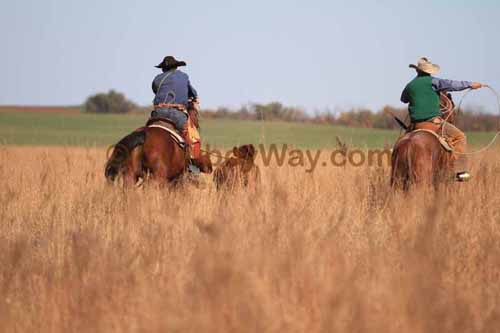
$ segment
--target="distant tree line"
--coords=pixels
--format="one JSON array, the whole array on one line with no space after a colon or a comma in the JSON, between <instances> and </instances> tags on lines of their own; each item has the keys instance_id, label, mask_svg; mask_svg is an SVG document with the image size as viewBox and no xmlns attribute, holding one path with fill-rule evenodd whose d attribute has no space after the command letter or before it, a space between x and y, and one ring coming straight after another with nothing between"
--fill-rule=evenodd
<instances>
[{"instance_id":1,"label":"distant tree line","mask_svg":"<svg viewBox=\"0 0 500 333\"><path fill-rule=\"evenodd\" d=\"M285 106L277 101L265 104L255 103L244 105L236 109L221 107L214 109L206 109L201 112L202 117L213 119L227 119L273 121L296 122L334 125L363 128L394 129L400 129L393 117L395 116L408 123L406 108L396 108L388 106L377 112L363 108L338 111L332 112L331 110L317 111L312 114L308 113L302 108ZM142 112L149 113L153 107L140 107L126 98L124 94L111 90L107 93L99 93L90 97L84 102L84 112L107 114L116 113L122 114L132 112ZM497 115L467 109L460 112L458 126L467 131L497 131L500 123Z\"/></svg>"},{"instance_id":2,"label":"distant tree line","mask_svg":"<svg viewBox=\"0 0 500 333\"><path fill-rule=\"evenodd\" d=\"M265 104L255 104L245 105L237 109L230 109L226 107L222 107L212 110L202 110L202 117L216 119L262 120L268 121L302 122L364 128L393 129L401 128L393 118L396 116L407 124L409 123L407 108L395 108L390 106L386 106L377 112L363 108L346 110L333 112L330 110L320 111L310 114L301 108L283 106L281 103L275 102ZM499 130L500 120L498 115L492 114L467 109L461 110L458 119L458 126L467 131L495 131Z\"/></svg>"}]
</instances>

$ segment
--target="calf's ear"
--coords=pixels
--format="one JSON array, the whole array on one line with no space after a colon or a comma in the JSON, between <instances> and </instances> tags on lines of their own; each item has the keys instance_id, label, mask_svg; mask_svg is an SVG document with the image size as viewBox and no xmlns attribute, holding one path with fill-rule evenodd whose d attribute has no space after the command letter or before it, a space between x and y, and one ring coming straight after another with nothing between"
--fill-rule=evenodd
<instances>
[{"instance_id":1,"label":"calf's ear","mask_svg":"<svg viewBox=\"0 0 500 333\"><path fill-rule=\"evenodd\" d=\"M249 154L248 152L249 158L253 160L255 156L255 147L251 144L249 145L248 146Z\"/></svg>"}]
</instances>

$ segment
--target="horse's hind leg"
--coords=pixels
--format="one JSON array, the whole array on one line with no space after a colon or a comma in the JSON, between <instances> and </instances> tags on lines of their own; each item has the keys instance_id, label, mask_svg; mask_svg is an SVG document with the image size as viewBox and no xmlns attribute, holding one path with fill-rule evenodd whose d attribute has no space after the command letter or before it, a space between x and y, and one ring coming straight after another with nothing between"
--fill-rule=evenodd
<instances>
[{"instance_id":1,"label":"horse's hind leg","mask_svg":"<svg viewBox=\"0 0 500 333\"><path fill-rule=\"evenodd\" d=\"M134 186L137 182L139 178L143 175L142 164L142 146L138 146L132 150L128 157L126 161L126 166L125 171L123 175L124 182L124 186L128 187L129 186Z\"/></svg>"},{"instance_id":2,"label":"horse's hind leg","mask_svg":"<svg viewBox=\"0 0 500 333\"><path fill-rule=\"evenodd\" d=\"M157 158L148 158L147 163L148 169L152 171L151 172L152 180L158 184L160 186L164 186L167 182L168 170L166 164L159 157Z\"/></svg>"},{"instance_id":3,"label":"horse's hind leg","mask_svg":"<svg viewBox=\"0 0 500 333\"><path fill-rule=\"evenodd\" d=\"M154 170L153 171L153 180L157 182L160 186L164 186L166 184L167 180L167 169L165 166L161 165L159 167Z\"/></svg>"},{"instance_id":4,"label":"horse's hind leg","mask_svg":"<svg viewBox=\"0 0 500 333\"><path fill-rule=\"evenodd\" d=\"M399 154L399 152L395 151L392 156L391 169L391 173L390 186L394 189L401 189L405 191L408 190L409 181L409 177L408 166L403 163L405 159L401 157L405 154Z\"/></svg>"},{"instance_id":5,"label":"horse's hind leg","mask_svg":"<svg viewBox=\"0 0 500 333\"><path fill-rule=\"evenodd\" d=\"M413 182L419 187L427 187L433 185L434 181L432 162L423 158L417 161L414 161L414 166L412 174Z\"/></svg>"}]
</instances>

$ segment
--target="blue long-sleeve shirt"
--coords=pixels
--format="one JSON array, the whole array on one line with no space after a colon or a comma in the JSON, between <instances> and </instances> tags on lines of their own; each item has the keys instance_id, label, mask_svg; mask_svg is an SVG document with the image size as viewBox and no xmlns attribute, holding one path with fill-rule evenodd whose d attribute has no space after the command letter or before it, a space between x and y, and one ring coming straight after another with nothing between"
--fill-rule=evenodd
<instances>
[{"instance_id":1,"label":"blue long-sleeve shirt","mask_svg":"<svg viewBox=\"0 0 500 333\"><path fill-rule=\"evenodd\" d=\"M434 91L439 92L444 92L461 91L472 87L472 82L468 81L459 81L443 79L432 77L432 87ZM410 98L405 87L402 93L401 98L401 102L406 103L410 103Z\"/></svg>"},{"instance_id":2,"label":"blue long-sleeve shirt","mask_svg":"<svg viewBox=\"0 0 500 333\"><path fill-rule=\"evenodd\" d=\"M160 74L155 77L152 83L152 89L155 94L154 105L165 103L176 104L182 104L187 106L189 98L197 98L197 93L193 86L191 85L187 74L177 69L174 69Z\"/></svg>"}]
</instances>

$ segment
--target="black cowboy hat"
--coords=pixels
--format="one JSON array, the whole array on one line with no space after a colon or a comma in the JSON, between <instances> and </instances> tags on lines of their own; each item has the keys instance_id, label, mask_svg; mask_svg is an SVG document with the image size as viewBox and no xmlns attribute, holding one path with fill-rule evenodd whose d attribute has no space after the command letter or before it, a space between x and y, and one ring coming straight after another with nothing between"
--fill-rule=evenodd
<instances>
[{"instance_id":1,"label":"black cowboy hat","mask_svg":"<svg viewBox=\"0 0 500 333\"><path fill-rule=\"evenodd\" d=\"M161 63L155 66L157 68L168 69L175 68L183 66L186 66L186 62L177 60L172 56L166 56Z\"/></svg>"}]
</instances>

